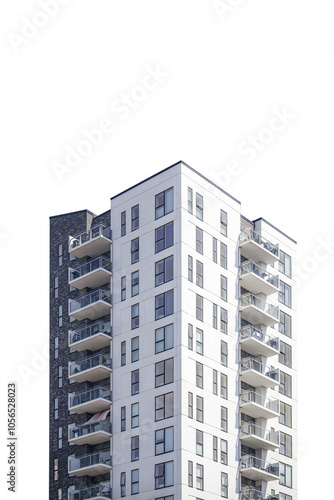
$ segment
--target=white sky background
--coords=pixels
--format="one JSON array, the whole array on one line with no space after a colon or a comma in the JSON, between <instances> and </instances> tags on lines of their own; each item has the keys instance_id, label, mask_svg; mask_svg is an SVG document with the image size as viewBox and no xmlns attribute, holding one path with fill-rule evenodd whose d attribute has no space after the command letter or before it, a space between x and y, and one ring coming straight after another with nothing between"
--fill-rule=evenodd
<instances>
[{"instance_id":1,"label":"white sky background","mask_svg":"<svg viewBox=\"0 0 334 500\"><path fill-rule=\"evenodd\" d=\"M3 1L0 6L1 106L0 265L1 340L2 344L0 395L0 495L3 500L14 496L6 490L7 457L6 442L6 387L9 380L18 381L18 500L33 496L35 500L48 499L48 368L44 352L48 344L48 236L49 216L88 208L98 214L108 209L111 196L181 159L210 178L221 179L224 188L242 202L243 214L252 219L262 216L297 240L302 275L298 304L299 316L299 500L329 498L333 446L331 423L333 347L332 304L329 280L334 268L333 186L333 25L334 6L332 0L242 0L221 0L232 10L219 17L212 0L132 0L64 1L58 13L24 43L20 41L16 52L8 37L9 32L20 36L25 20L36 19L42 0ZM63 175L60 182L52 166L53 161L64 162L68 146L75 147L84 136L82 131L95 129L104 118L112 119L115 126L80 164ZM158 68L168 75L122 120L120 113L111 111L111 104L141 84L149 68ZM275 109L287 111L293 117L280 132L273 133L268 144L253 159L237 150L240 145L269 125ZM231 159L239 162L238 174L227 177L225 168ZM328 245L318 252L321 239Z\"/></svg>"}]
</instances>

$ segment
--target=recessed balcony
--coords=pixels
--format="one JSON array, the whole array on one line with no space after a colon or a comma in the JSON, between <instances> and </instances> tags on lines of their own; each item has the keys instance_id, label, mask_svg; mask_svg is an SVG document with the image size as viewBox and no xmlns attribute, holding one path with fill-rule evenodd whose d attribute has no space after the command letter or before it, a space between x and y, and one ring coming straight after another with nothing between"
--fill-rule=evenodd
<instances>
[{"instance_id":1,"label":"recessed balcony","mask_svg":"<svg viewBox=\"0 0 334 500\"><path fill-rule=\"evenodd\" d=\"M279 464L277 463L273 464L267 463L263 460L259 458L252 455L246 455L241 457L240 466L240 472L242 476L255 481L271 481L279 479Z\"/></svg>"},{"instance_id":2,"label":"recessed balcony","mask_svg":"<svg viewBox=\"0 0 334 500\"><path fill-rule=\"evenodd\" d=\"M69 347L77 351L81 351L86 350L95 351L110 345L111 339L112 328L109 321L107 322L97 321L76 330L69 331Z\"/></svg>"},{"instance_id":3,"label":"recessed balcony","mask_svg":"<svg viewBox=\"0 0 334 500\"><path fill-rule=\"evenodd\" d=\"M68 500L110 500L112 497L112 489L110 483L107 482L103 483L77 490L68 489Z\"/></svg>"},{"instance_id":4,"label":"recessed balcony","mask_svg":"<svg viewBox=\"0 0 334 500\"><path fill-rule=\"evenodd\" d=\"M258 297L252 293L248 293L241 296L240 307L241 317L249 323L255 325L262 324L266 326L271 326L279 322L279 307L268 303L264 300Z\"/></svg>"},{"instance_id":5,"label":"recessed balcony","mask_svg":"<svg viewBox=\"0 0 334 500\"><path fill-rule=\"evenodd\" d=\"M251 422L246 424L242 425L240 433L240 439L242 443L252 448L257 449L263 449L267 450L271 449L275 449L279 447L279 431L267 431L265 428Z\"/></svg>"},{"instance_id":6,"label":"recessed balcony","mask_svg":"<svg viewBox=\"0 0 334 500\"><path fill-rule=\"evenodd\" d=\"M279 339L263 332L262 330L252 325L247 325L241 328L240 343L242 348L250 354L257 356L257 355L261 355L267 357L279 354Z\"/></svg>"},{"instance_id":7,"label":"recessed balcony","mask_svg":"<svg viewBox=\"0 0 334 500\"><path fill-rule=\"evenodd\" d=\"M110 279L112 275L111 270L111 264L110 260L105 257L100 256L93 259L75 268L69 268L69 285L70 285L78 289L89 288L94 289L99 287L110 282Z\"/></svg>"},{"instance_id":8,"label":"recessed balcony","mask_svg":"<svg viewBox=\"0 0 334 500\"><path fill-rule=\"evenodd\" d=\"M79 383L85 381L96 382L94 381L102 380L110 375L112 368L112 364L110 356L103 355L101 354L97 354L72 363L69 366L69 378Z\"/></svg>"},{"instance_id":9,"label":"recessed balcony","mask_svg":"<svg viewBox=\"0 0 334 500\"><path fill-rule=\"evenodd\" d=\"M251 488L244 488L241 492L240 496L240 500L264 500L264 497L261 490L253 487L249 487Z\"/></svg>"},{"instance_id":10,"label":"recessed balcony","mask_svg":"<svg viewBox=\"0 0 334 500\"><path fill-rule=\"evenodd\" d=\"M110 250L111 240L112 235L110 226L107 228L101 224L96 226L73 237L71 235L69 238L69 252L77 258L81 258L86 256L93 257L103 254Z\"/></svg>"},{"instance_id":11,"label":"recessed balcony","mask_svg":"<svg viewBox=\"0 0 334 500\"><path fill-rule=\"evenodd\" d=\"M84 476L96 476L104 474L110 472L111 468L111 459L110 450L105 451L101 451L71 459L69 461L69 474L71 474L79 477Z\"/></svg>"},{"instance_id":12,"label":"recessed balcony","mask_svg":"<svg viewBox=\"0 0 334 500\"><path fill-rule=\"evenodd\" d=\"M86 412L94 414L101 411L105 410L110 409L111 405L111 392L109 388L105 387L95 387L91 389L80 393L74 393L69 395L69 410L78 414L86 413Z\"/></svg>"},{"instance_id":13,"label":"recessed balcony","mask_svg":"<svg viewBox=\"0 0 334 500\"><path fill-rule=\"evenodd\" d=\"M111 295L109 290L98 289L91 292L83 296L76 299L69 299L69 314L74 318L80 321L85 319L89 319L94 320L106 316L110 312L111 308Z\"/></svg>"},{"instance_id":14,"label":"recessed balcony","mask_svg":"<svg viewBox=\"0 0 334 500\"><path fill-rule=\"evenodd\" d=\"M240 397L240 408L243 413L254 418L263 418L267 419L274 418L279 416L279 400L266 398L266 397L253 391L248 391L242 393Z\"/></svg>"},{"instance_id":15,"label":"recessed balcony","mask_svg":"<svg viewBox=\"0 0 334 500\"><path fill-rule=\"evenodd\" d=\"M256 294L261 293L268 295L279 292L279 277L272 274L268 272L259 265L252 261L249 260L241 264L240 269L240 282L242 287Z\"/></svg>"},{"instance_id":16,"label":"recessed balcony","mask_svg":"<svg viewBox=\"0 0 334 500\"><path fill-rule=\"evenodd\" d=\"M242 231L239 238L239 242L240 252L245 258L258 262L262 262L266 264L272 264L279 260L279 248L278 244L274 244L264 238L258 233L251 229Z\"/></svg>"},{"instance_id":17,"label":"recessed balcony","mask_svg":"<svg viewBox=\"0 0 334 500\"><path fill-rule=\"evenodd\" d=\"M244 358L241 360L240 375L240 380L254 387L262 386L267 388L277 386L279 385L279 370L272 367L265 367L262 362L256 359L250 357L248 358Z\"/></svg>"},{"instance_id":18,"label":"recessed balcony","mask_svg":"<svg viewBox=\"0 0 334 500\"><path fill-rule=\"evenodd\" d=\"M91 422L91 423L88 422L82 425L70 428L69 433L69 442L73 444L82 445L86 444L93 445L99 444L110 440L111 436L112 429L110 421L104 421L100 420L100 421ZM100 412L103 414L104 412Z\"/></svg>"}]
</instances>

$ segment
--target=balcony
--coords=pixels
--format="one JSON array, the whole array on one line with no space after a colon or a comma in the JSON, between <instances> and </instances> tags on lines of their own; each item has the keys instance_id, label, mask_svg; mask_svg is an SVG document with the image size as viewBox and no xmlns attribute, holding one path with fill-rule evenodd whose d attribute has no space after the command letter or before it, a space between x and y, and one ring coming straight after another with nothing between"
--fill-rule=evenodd
<instances>
[{"instance_id":1,"label":"balcony","mask_svg":"<svg viewBox=\"0 0 334 500\"><path fill-rule=\"evenodd\" d=\"M86 256L93 257L100 255L110 250L111 240L111 227L107 228L101 224L96 226L73 237L71 235L69 238L69 252L77 258L81 258Z\"/></svg>"},{"instance_id":2,"label":"balcony","mask_svg":"<svg viewBox=\"0 0 334 500\"><path fill-rule=\"evenodd\" d=\"M278 337L274 337L263 332L258 328L252 325L247 325L241 328L240 342L241 346L245 350L250 354L255 355L262 355L268 357L279 354L279 341Z\"/></svg>"},{"instance_id":3,"label":"balcony","mask_svg":"<svg viewBox=\"0 0 334 500\"><path fill-rule=\"evenodd\" d=\"M102 380L110 375L112 368L112 364L110 356L102 355L103 354L98 354L83 359L78 361L76 361L69 365L69 378L79 383L85 381L95 382L101 380Z\"/></svg>"},{"instance_id":4,"label":"balcony","mask_svg":"<svg viewBox=\"0 0 334 500\"><path fill-rule=\"evenodd\" d=\"M89 288L93 289L101 286L110 282L110 277L112 276L111 269L111 264L110 260L105 257L100 256L93 259L84 264L75 268L69 268L69 284L74 287L78 289Z\"/></svg>"},{"instance_id":5,"label":"balcony","mask_svg":"<svg viewBox=\"0 0 334 500\"><path fill-rule=\"evenodd\" d=\"M69 300L69 315L80 321L85 319L89 319L94 320L102 317L106 315L110 312L111 306L111 296L110 291L106 290L99 289L91 292L79 298Z\"/></svg>"},{"instance_id":6,"label":"balcony","mask_svg":"<svg viewBox=\"0 0 334 500\"><path fill-rule=\"evenodd\" d=\"M251 292L256 293L254 294L261 293L268 295L275 293L279 291L279 276L275 276L268 272L259 265L252 261L249 260L241 264L240 271L240 282L243 287Z\"/></svg>"},{"instance_id":7,"label":"balcony","mask_svg":"<svg viewBox=\"0 0 334 500\"><path fill-rule=\"evenodd\" d=\"M73 490L69 489L68 491L69 497L68 495L68 500L110 500L112 497L112 489L110 483L102 483L89 487L78 490Z\"/></svg>"},{"instance_id":8,"label":"balcony","mask_svg":"<svg viewBox=\"0 0 334 500\"><path fill-rule=\"evenodd\" d=\"M110 421L95 421L97 422L88 423L75 427L70 428L69 433L69 442L73 444L82 445L86 444L93 445L98 444L109 441L111 436L112 429Z\"/></svg>"},{"instance_id":9,"label":"balcony","mask_svg":"<svg viewBox=\"0 0 334 500\"><path fill-rule=\"evenodd\" d=\"M248 293L241 296L240 307L241 317L249 323L255 325L262 324L266 326L271 326L279 322L279 307L268 303L264 300L258 297L252 293Z\"/></svg>"},{"instance_id":10,"label":"balcony","mask_svg":"<svg viewBox=\"0 0 334 500\"><path fill-rule=\"evenodd\" d=\"M263 500L264 498L262 494L262 491L259 489L251 487L252 488L247 488L241 491L240 500Z\"/></svg>"},{"instance_id":11,"label":"balcony","mask_svg":"<svg viewBox=\"0 0 334 500\"><path fill-rule=\"evenodd\" d=\"M77 394L75 393L69 395L69 411L76 412L74 413L80 414L88 412L93 414L105 410L110 409L111 405L111 392L109 388L105 387L95 387L91 389Z\"/></svg>"},{"instance_id":12,"label":"balcony","mask_svg":"<svg viewBox=\"0 0 334 500\"><path fill-rule=\"evenodd\" d=\"M271 481L279 479L279 464L269 464L259 458L252 455L246 455L241 457L240 466L240 472L242 476L255 481Z\"/></svg>"},{"instance_id":13,"label":"balcony","mask_svg":"<svg viewBox=\"0 0 334 500\"><path fill-rule=\"evenodd\" d=\"M262 362L256 359L248 357L250 358L243 358L241 361L240 376L240 380L254 387L262 386L267 388L277 386L279 385L279 369L275 369L272 367L265 367Z\"/></svg>"},{"instance_id":14,"label":"balcony","mask_svg":"<svg viewBox=\"0 0 334 500\"><path fill-rule=\"evenodd\" d=\"M262 262L266 264L272 264L279 260L279 248L278 244L273 244L263 237L258 233L251 229L241 232L239 239L239 243L240 251L241 255L248 259L258 262Z\"/></svg>"},{"instance_id":15,"label":"balcony","mask_svg":"<svg viewBox=\"0 0 334 500\"><path fill-rule=\"evenodd\" d=\"M242 393L240 397L240 408L243 413L250 416L254 418L259 418L261 417L267 419L274 418L279 416L279 400L274 399L274 400L269 399L264 396L253 391L248 391Z\"/></svg>"},{"instance_id":16,"label":"balcony","mask_svg":"<svg viewBox=\"0 0 334 500\"><path fill-rule=\"evenodd\" d=\"M251 422L246 424L242 425L240 435L240 439L242 443L252 448L257 449L263 449L267 450L271 449L275 449L279 447L279 431L267 431L265 428Z\"/></svg>"},{"instance_id":17,"label":"balcony","mask_svg":"<svg viewBox=\"0 0 334 500\"><path fill-rule=\"evenodd\" d=\"M112 328L111 327L110 322L104 322L98 321L73 331L69 331L69 347L77 351L81 351L86 350L95 351L107 346L110 345Z\"/></svg>"},{"instance_id":18,"label":"balcony","mask_svg":"<svg viewBox=\"0 0 334 500\"><path fill-rule=\"evenodd\" d=\"M89 476L96 476L110 472L111 468L111 461L110 450L91 453L93 454L85 455L69 460L69 474L71 474L79 477L88 475Z\"/></svg>"}]
</instances>

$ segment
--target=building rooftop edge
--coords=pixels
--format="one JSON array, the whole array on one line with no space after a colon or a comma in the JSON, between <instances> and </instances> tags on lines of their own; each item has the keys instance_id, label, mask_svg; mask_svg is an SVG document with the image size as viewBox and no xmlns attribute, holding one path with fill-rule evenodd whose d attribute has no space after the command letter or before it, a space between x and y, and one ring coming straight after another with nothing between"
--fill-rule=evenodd
<instances>
[{"instance_id":1,"label":"building rooftop edge","mask_svg":"<svg viewBox=\"0 0 334 500\"><path fill-rule=\"evenodd\" d=\"M254 223L260 220L262 220L263 221L274 229L281 233L282 235L286 237L295 244L297 244L297 241L292 238L281 230L271 223L262 217L260 217L251 222L253 222Z\"/></svg>"}]
</instances>

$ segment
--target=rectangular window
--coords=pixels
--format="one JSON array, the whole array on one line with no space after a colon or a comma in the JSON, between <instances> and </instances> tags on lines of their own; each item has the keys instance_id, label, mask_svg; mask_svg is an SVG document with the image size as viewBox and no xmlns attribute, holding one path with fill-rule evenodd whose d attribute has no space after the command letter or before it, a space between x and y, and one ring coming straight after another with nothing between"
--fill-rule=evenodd
<instances>
[{"instance_id":1,"label":"rectangular window","mask_svg":"<svg viewBox=\"0 0 334 500\"><path fill-rule=\"evenodd\" d=\"M193 350L193 326L192 324L188 324L188 349Z\"/></svg>"},{"instance_id":2,"label":"rectangular window","mask_svg":"<svg viewBox=\"0 0 334 500\"><path fill-rule=\"evenodd\" d=\"M196 228L196 251L200 253L201 254L203 254L203 230L197 227Z\"/></svg>"},{"instance_id":3,"label":"rectangular window","mask_svg":"<svg viewBox=\"0 0 334 500\"><path fill-rule=\"evenodd\" d=\"M196 454L200 456L203 456L203 432L199 430L196 430Z\"/></svg>"},{"instance_id":4,"label":"rectangular window","mask_svg":"<svg viewBox=\"0 0 334 500\"><path fill-rule=\"evenodd\" d=\"M174 429L173 427L170 427L166 428L155 431L155 455L158 455L166 453L172 452L174 448Z\"/></svg>"},{"instance_id":5,"label":"rectangular window","mask_svg":"<svg viewBox=\"0 0 334 500\"><path fill-rule=\"evenodd\" d=\"M193 214L193 191L189 186L188 188L188 212L191 214Z\"/></svg>"},{"instance_id":6,"label":"rectangular window","mask_svg":"<svg viewBox=\"0 0 334 500\"><path fill-rule=\"evenodd\" d=\"M58 448L61 449L62 447L62 427L59 427L58 430Z\"/></svg>"},{"instance_id":7,"label":"rectangular window","mask_svg":"<svg viewBox=\"0 0 334 500\"><path fill-rule=\"evenodd\" d=\"M132 297L138 295L139 293L139 271L137 270L131 274L131 295Z\"/></svg>"},{"instance_id":8,"label":"rectangular window","mask_svg":"<svg viewBox=\"0 0 334 500\"><path fill-rule=\"evenodd\" d=\"M220 331L223 333L227 334L228 332L228 314L226 309L222 308L220 308Z\"/></svg>"},{"instance_id":9,"label":"rectangular window","mask_svg":"<svg viewBox=\"0 0 334 500\"><path fill-rule=\"evenodd\" d=\"M155 330L155 352L156 354L173 348L173 335L174 329L173 324L170 324Z\"/></svg>"},{"instance_id":10,"label":"rectangular window","mask_svg":"<svg viewBox=\"0 0 334 500\"><path fill-rule=\"evenodd\" d=\"M217 304L214 304L213 302L213 328L218 329L218 308Z\"/></svg>"},{"instance_id":11,"label":"rectangular window","mask_svg":"<svg viewBox=\"0 0 334 500\"><path fill-rule=\"evenodd\" d=\"M170 247L174 245L173 236L173 221L169 223L156 229L155 230L155 253L157 253L165 249Z\"/></svg>"},{"instance_id":12,"label":"rectangular window","mask_svg":"<svg viewBox=\"0 0 334 500\"><path fill-rule=\"evenodd\" d=\"M282 273L291 278L291 256L290 256L281 250L280 249L279 255L278 270Z\"/></svg>"},{"instance_id":13,"label":"rectangular window","mask_svg":"<svg viewBox=\"0 0 334 500\"><path fill-rule=\"evenodd\" d=\"M228 378L226 374L221 373L220 376L220 394L222 398L227 399L228 390L227 386L228 382Z\"/></svg>"},{"instance_id":14,"label":"rectangular window","mask_svg":"<svg viewBox=\"0 0 334 500\"><path fill-rule=\"evenodd\" d=\"M204 468L202 464L196 464L196 489L204 491Z\"/></svg>"},{"instance_id":15,"label":"rectangular window","mask_svg":"<svg viewBox=\"0 0 334 500\"><path fill-rule=\"evenodd\" d=\"M227 367L227 360L228 350L227 343L221 340L221 363L222 365Z\"/></svg>"},{"instance_id":16,"label":"rectangular window","mask_svg":"<svg viewBox=\"0 0 334 500\"><path fill-rule=\"evenodd\" d=\"M196 362L196 386L199 388L203 389L203 364L198 362Z\"/></svg>"},{"instance_id":17,"label":"rectangular window","mask_svg":"<svg viewBox=\"0 0 334 500\"><path fill-rule=\"evenodd\" d=\"M62 490L60 487L58 490L58 500L62 500Z\"/></svg>"},{"instance_id":18,"label":"rectangular window","mask_svg":"<svg viewBox=\"0 0 334 500\"><path fill-rule=\"evenodd\" d=\"M54 459L54 481L57 481L58 479L58 459Z\"/></svg>"},{"instance_id":19,"label":"rectangular window","mask_svg":"<svg viewBox=\"0 0 334 500\"><path fill-rule=\"evenodd\" d=\"M217 462L218 460L218 438L215 436L213 436L213 461Z\"/></svg>"},{"instance_id":20,"label":"rectangular window","mask_svg":"<svg viewBox=\"0 0 334 500\"><path fill-rule=\"evenodd\" d=\"M222 439L221 440L221 463L225 465L229 464L228 463L228 451L227 453L228 448L228 444L226 440Z\"/></svg>"},{"instance_id":21,"label":"rectangular window","mask_svg":"<svg viewBox=\"0 0 334 500\"><path fill-rule=\"evenodd\" d=\"M132 363L138 361L139 359L139 337L135 337L131 339L131 361Z\"/></svg>"},{"instance_id":22,"label":"rectangular window","mask_svg":"<svg viewBox=\"0 0 334 500\"><path fill-rule=\"evenodd\" d=\"M155 421L159 421L165 419L173 417L173 410L174 406L173 399L173 392L168 393L164 394L155 397Z\"/></svg>"},{"instance_id":23,"label":"rectangular window","mask_svg":"<svg viewBox=\"0 0 334 500\"><path fill-rule=\"evenodd\" d=\"M196 216L199 220L203 221L203 211L204 207L203 196L198 193L196 193Z\"/></svg>"},{"instance_id":24,"label":"rectangular window","mask_svg":"<svg viewBox=\"0 0 334 500\"><path fill-rule=\"evenodd\" d=\"M227 279L225 276L221 275L220 278L220 295L222 300L227 301Z\"/></svg>"},{"instance_id":25,"label":"rectangular window","mask_svg":"<svg viewBox=\"0 0 334 500\"><path fill-rule=\"evenodd\" d=\"M138 402L131 405L131 428L137 428L139 425L139 404Z\"/></svg>"},{"instance_id":26,"label":"rectangular window","mask_svg":"<svg viewBox=\"0 0 334 500\"><path fill-rule=\"evenodd\" d=\"M158 320L162 318L170 315L173 314L174 310L174 296L173 294L174 290L170 290L162 294L155 296L155 320Z\"/></svg>"},{"instance_id":27,"label":"rectangular window","mask_svg":"<svg viewBox=\"0 0 334 500\"><path fill-rule=\"evenodd\" d=\"M280 493L279 496L279 500L292 500L292 496L290 495Z\"/></svg>"},{"instance_id":28,"label":"rectangular window","mask_svg":"<svg viewBox=\"0 0 334 500\"><path fill-rule=\"evenodd\" d=\"M193 393L189 392L188 393L188 417L192 419L193 417Z\"/></svg>"},{"instance_id":29,"label":"rectangular window","mask_svg":"<svg viewBox=\"0 0 334 500\"><path fill-rule=\"evenodd\" d=\"M172 255L155 263L155 286L158 286L164 283L171 281L173 278L173 255Z\"/></svg>"},{"instance_id":30,"label":"rectangular window","mask_svg":"<svg viewBox=\"0 0 334 500\"><path fill-rule=\"evenodd\" d=\"M121 366L125 366L126 364L126 341L122 341L124 342L121 342Z\"/></svg>"},{"instance_id":31,"label":"rectangular window","mask_svg":"<svg viewBox=\"0 0 334 500\"><path fill-rule=\"evenodd\" d=\"M131 208L131 231L133 231L139 228L139 205L137 205Z\"/></svg>"},{"instance_id":32,"label":"rectangular window","mask_svg":"<svg viewBox=\"0 0 334 500\"><path fill-rule=\"evenodd\" d=\"M196 319L203 322L203 297L197 294L196 295Z\"/></svg>"},{"instance_id":33,"label":"rectangular window","mask_svg":"<svg viewBox=\"0 0 334 500\"><path fill-rule=\"evenodd\" d=\"M287 306L291 308L291 286L285 283L281 280L280 279L280 284L278 298L279 302L280 302Z\"/></svg>"},{"instance_id":34,"label":"rectangular window","mask_svg":"<svg viewBox=\"0 0 334 500\"><path fill-rule=\"evenodd\" d=\"M136 470L131 470L131 495L138 494L139 492L139 469L134 469Z\"/></svg>"},{"instance_id":35,"label":"rectangular window","mask_svg":"<svg viewBox=\"0 0 334 500\"><path fill-rule=\"evenodd\" d=\"M291 458L292 456L292 436L287 434L283 432L280 432L280 454L284 455Z\"/></svg>"},{"instance_id":36,"label":"rectangular window","mask_svg":"<svg viewBox=\"0 0 334 500\"><path fill-rule=\"evenodd\" d=\"M54 403L54 419L57 420L59 416L59 402L58 398L55 398Z\"/></svg>"},{"instance_id":37,"label":"rectangular window","mask_svg":"<svg viewBox=\"0 0 334 500\"><path fill-rule=\"evenodd\" d=\"M217 244L218 242L216 238L214 236L213 238L213 262L216 263L217 263L218 259L217 261Z\"/></svg>"},{"instance_id":38,"label":"rectangular window","mask_svg":"<svg viewBox=\"0 0 334 500\"><path fill-rule=\"evenodd\" d=\"M63 312L62 310L62 306L61 304L58 308L58 326L61 327L62 325L62 316Z\"/></svg>"},{"instance_id":39,"label":"rectangular window","mask_svg":"<svg viewBox=\"0 0 334 500\"><path fill-rule=\"evenodd\" d=\"M292 347L288 344L282 341L280 341L280 345L279 362L291 368L292 366Z\"/></svg>"},{"instance_id":40,"label":"rectangular window","mask_svg":"<svg viewBox=\"0 0 334 500\"><path fill-rule=\"evenodd\" d=\"M196 328L196 352L201 355L203 355L203 330Z\"/></svg>"},{"instance_id":41,"label":"rectangular window","mask_svg":"<svg viewBox=\"0 0 334 500\"><path fill-rule=\"evenodd\" d=\"M284 402L280 401L280 412L279 423L289 427L292 427L292 407Z\"/></svg>"},{"instance_id":42,"label":"rectangular window","mask_svg":"<svg viewBox=\"0 0 334 500\"><path fill-rule=\"evenodd\" d=\"M63 246L61 243L58 248L58 265L61 266L63 262Z\"/></svg>"},{"instance_id":43,"label":"rectangular window","mask_svg":"<svg viewBox=\"0 0 334 500\"><path fill-rule=\"evenodd\" d=\"M228 425L226 424L228 423L227 420L228 412L226 407L221 406L221 430L227 432Z\"/></svg>"},{"instance_id":44,"label":"rectangular window","mask_svg":"<svg viewBox=\"0 0 334 500\"><path fill-rule=\"evenodd\" d=\"M122 276L124 277L121 277L121 301L127 300L126 299L126 276Z\"/></svg>"},{"instance_id":45,"label":"rectangular window","mask_svg":"<svg viewBox=\"0 0 334 500\"><path fill-rule=\"evenodd\" d=\"M54 298L58 298L58 291L59 281L58 277L55 277L54 280Z\"/></svg>"},{"instance_id":46,"label":"rectangular window","mask_svg":"<svg viewBox=\"0 0 334 500\"><path fill-rule=\"evenodd\" d=\"M174 380L174 358L170 358L159 362L155 364L155 387L158 387L172 383Z\"/></svg>"},{"instance_id":47,"label":"rectangular window","mask_svg":"<svg viewBox=\"0 0 334 500\"><path fill-rule=\"evenodd\" d=\"M203 263L200 263L202 262L196 260L196 285L202 288L203 288Z\"/></svg>"},{"instance_id":48,"label":"rectangular window","mask_svg":"<svg viewBox=\"0 0 334 500\"><path fill-rule=\"evenodd\" d=\"M125 431L126 429L126 407L124 406L122 407L121 408L121 432Z\"/></svg>"},{"instance_id":49,"label":"rectangular window","mask_svg":"<svg viewBox=\"0 0 334 500\"><path fill-rule=\"evenodd\" d=\"M62 366L59 366L58 371L58 387L61 388L63 384L62 383Z\"/></svg>"},{"instance_id":50,"label":"rectangular window","mask_svg":"<svg viewBox=\"0 0 334 500\"><path fill-rule=\"evenodd\" d=\"M279 332L285 335L290 338L292 337L291 326L291 316L290 316L281 310L280 311L280 315Z\"/></svg>"},{"instance_id":51,"label":"rectangular window","mask_svg":"<svg viewBox=\"0 0 334 500\"><path fill-rule=\"evenodd\" d=\"M57 359L58 359L58 354L59 354L58 350L59 346L59 337L55 337L54 342L54 358Z\"/></svg>"},{"instance_id":52,"label":"rectangular window","mask_svg":"<svg viewBox=\"0 0 334 500\"><path fill-rule=\"evenodd\" d=\"M131 437L131 461L135 461L139 460L139 436L135 436Z\"/></svg>"},{"instance_id":53,"label":"rectangular window","mask_svg":"<svg viewBox=\"0 0 334 500\"><path fill-rule=\"evenodd\" d=\"M193 487L193 463L192 461L188 461L188 487Z\"/></svg>"},{"instance_id":54,"label":"rectangular window","mask_svg":"<svg viewBox=\"0 0 334 500\"><path fill-rule=\"evenodd\" d=\"M155 465L155 489L158 489L173 486L174 482L174 465L173 461L169 461L171 462L160 463Z\"/></svg>"},{"instance_id":55,"label":"rectangular window","mask_svg":"<svg viewBox=\"0 0 334 500\"><path fill-rule=\"evenodd\" d=\"M136 238L131 241L131 264L133 264L139 261L139 238Z\"/></svg>"},{"instance_id":56,"label":"rectangular window","mask_svg":"<svg viewBox=\"0 0 334 500\"><path fill-rule=\"evenodd\" d=\"M217 370L213 369L213 394L217 395L218 393L218 374Z\"/></svg>"},{"instance_id":57,"label":"rectangular window","mask_svg":"<svg viewBox=\"0 0 334 500\"><path fill-rule=\"evenodd\" d=\"M131 372L131 395L135 395L139 393L139 371L138 369Z\"/></svg>"},{"instance_id":58,"label":"rectangular window","mask_svg":"<svg viewBox=\"0 0 334 500\"><path fill-rule=\"evenodd\" d=\"M139 326L139 304L135 304L131 306L131 328L132 330L138 328Z\"/></svg>"},{"instance_id":59,"label":"rectangular window","mask_svg":"<svg viewBox=\"0 0 334 500\"><path fill-rule=\"evenodd\" d=\"M126 495L126 473L124 472L123 471L120 475L120 481L121 497L125 497Z\"/></svg>"},{"instance_id":60,"label":"rectangular window","mask_svg":"<svg viewBox=\"0 0 334 500\"><path fill-rule=\"evenodd\" d=\"M221 472L221 497L226 498L228 498L228 477L227 473L223 472Z\"/></svg>"},{"instance_id":61,"label":"rectangular window","mask_svg":"<svg viewBox=\"0 0 334 500\"><path fill-rule=\"evenodd\" d=\"M126 233L126 213L124 210L121 214L121 236L124 236Z\"/></svg>"},{"instance_id":62,"label":"rectangular window","mask_svg":"<svg viewBox=\"0 0 334 500\"><path fill-rule=\"evenodd\" d=\"M189 255L188 256L188 280L191 282L193 282L193 257Z\"/></svg>"},{"instance_id":63,"label":"rectangular window","mask_svg":"<svg viewBox=\"0 0 334 500\"><path fill-rule=\"evenodd\" d=\"M220 266L226 269L227 269L227 246L221 242L220 243Z\"/></svg>"},{"instance_id":64,"label":"rectangular window","mask_svg":"<svg viewBox=\"0 0 334 500\"><path fill-rule=\"evenodd\" d=\"M280 371L280 382L279 391L280 393L289 397L292 397L292 377L282 371Z\"/></svg>"},{"instance_id":65,"label":"rectangular window","mask_svg":"<svg viewBox=\"0 0 334 500\"><path fill-rule=\"evenodd\" d=\"M173 211L173 187L172 187L160 193L155 196L155 219L157 219Z\"/></svg>"},{"instance_id":66,"label":"rectangular window","mask_svg":"<svg viewBox=\"0 0 334 500\"><path fill-rule=\"evenodd\" d=\"M223 210L221 208L220 213L220 231L222 235L227 236L227 213Z\"/></svg>"},{"instance_id":67,"label":"rectangular window","mask_svg":"<svg viewBox=\"0 0 334 500\"><path fill-rule=\"evenodd\" d=\"M292 467L289 465L280 462L279 467L279 484L288 487L292 488Z\"/></svg>"},{"instance_id":68,"label":"rectangular window","mask_svg":"<svg viewBox=\"0 0 334 500\"><path fill-rule=\"evenodd\" d=\"M204 410L204 400L202 397L198 396L196 396L196 420L199 422L203 422Z\"/></svg>"}]
</instances>

